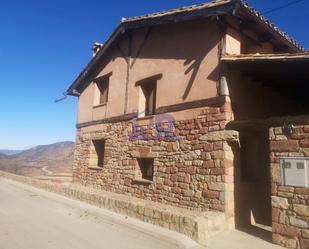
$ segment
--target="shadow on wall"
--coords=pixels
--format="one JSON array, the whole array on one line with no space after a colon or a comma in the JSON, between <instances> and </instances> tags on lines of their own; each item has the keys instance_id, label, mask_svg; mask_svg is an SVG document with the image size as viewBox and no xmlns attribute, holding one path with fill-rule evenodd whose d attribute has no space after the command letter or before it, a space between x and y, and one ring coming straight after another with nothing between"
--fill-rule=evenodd
<instances>
[{"instance_id":1,"label":"shadow on wall","mask_svg":"<svg viewBox=\"0 0 309 249\"><path fill-rule=\"evenodd\" d=\"M208 54L217 47L220 40L220 31L217 25L213 24L209 21L201 21L187 22L180 25L178 24L172 24L154 27L150 29L145 28L132 31L132 45L131 54L133 62L130 69L134 68L136 58L141 59L155 59L151 62L153 63L157 62L155 60L165 59L176 60L182 60L184 68L184 75L190 75L181 99L186 100L191 90L197 76L199 74L202 79L206 79L217 82L219 77L218 73L217 52L215 59L206 58ZM118 57L122 57L127 56L130 50L128 46L129 37L125 35L119 43L119 47L120 49ZM201 65L203 64L211 70L200 71ZM173 67L172 62L169 66Z\"/></svg>"},{"instance_id":2,"label":"shadow on wall","mask_svg":"<svg viewBox=\"0 0 309 249\"><path fill-rule=\"evenodd\" d=\"M258 81L251 77L249 73L245 71L241 72L241 67L229 71L228 79L227 81L230 95L232 102L234 116L235 120L258 119L280 116L295 115L304 114L308 113L308 107L301 106L299 101L282 93L271 86L271 82L275 80L280 81L280 76L271 76L275 77L269 81L262 82Z\"/></svg>"},{"instance_id":3,"label":"shadow on wall","mask_svg":"<svg viewBox=\"0 0 309 249\"><path fill-rule=\"evenodd\" d=\"M259 237L264 240L271 242L272 233L269 229L271 225L270 182L270 165L268 160L269 150L267 144L267 140L262 131L258 131L255 138L251 137L249 138L251 142L257 140L259 142L253 146L253 144L248 144L247 148L243 150L244 145L241 138L239 142L234 142L230 144L234 157L234 204L235 224L236 228L249 234ZM240 131L240 137L244 136L247 132ZM255 151L256 156L251 155Z\"/></svg>"},{"instance_id":4,"label":"shadow on wall","mask_svg":"<svg viewBox=\"0 0 309 249\"><path fill-rule=\"evenodd\" d=\"M185 74L189 74L191 71L191 76L184 93L182 97L183 100L185 100L189 94L195 79L198 72L200 68L200 66L203 60L207 55L207 53L195 59L192 59L192 61L188 60L185 61L184 66L191 65L185 70ZM218 64L215 69L208 75L207 79L214 81L217 81L219 76Z\"/></svg>"}]
</instances>

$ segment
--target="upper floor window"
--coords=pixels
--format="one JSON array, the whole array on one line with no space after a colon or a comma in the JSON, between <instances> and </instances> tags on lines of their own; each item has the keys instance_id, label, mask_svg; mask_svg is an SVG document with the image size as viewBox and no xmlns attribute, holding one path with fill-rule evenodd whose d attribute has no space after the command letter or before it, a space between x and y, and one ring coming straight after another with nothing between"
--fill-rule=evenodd
<instances>
[{"instance_id":1,"label":"upper floor window","mask_svg":"<svg viewBox=\"0 0 309 249\"><path fill-rule=\"evenodd\" d=\"M111 74L112 73L105 75L95 79L94 81L95 83L95 89L94 102L94 106L104 105L107 104L108 100L109 86L109 81Z\"/></svg>"},{"instance_id":2,"label":"upper floor window","mask_svg":"<svg viewBox=\"0 0 309 249\"><path fill-rule=\"evenodd\" d=\"M148 82L142 85L141 88L143 93L144 101L144 108L145 116L153 115L155 114L156 104L156 84L157 86L156 81L152 81L154 82Z\"/></svg>"},{"instance_id":3,"label":"upper floor window","mask_svg":"<svg viewBox=\"0 0 309 249\"><path fill-rule=\"evenodd\" d=\"M157 80L161 78L163 74L159 74L137 82L138 85L140 85L139 104L139 117L154 115L156 111L156 104L157 84Z\"/></svg>"}]
</instances>

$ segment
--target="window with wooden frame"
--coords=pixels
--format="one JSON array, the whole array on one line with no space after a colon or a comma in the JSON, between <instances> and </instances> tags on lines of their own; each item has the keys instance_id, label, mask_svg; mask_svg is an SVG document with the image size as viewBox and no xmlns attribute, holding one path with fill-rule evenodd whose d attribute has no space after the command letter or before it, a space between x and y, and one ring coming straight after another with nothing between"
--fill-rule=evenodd
<instances>
[{"instance_id":1,"label":"window with wooden frame","mask_svg":"<svg viewBox=\"0 0 309 249\"><path fill-rule=\"evenodd\" d=\"M141 87L145 100L145 104L144 108L145 116L153 115L155 114L156 104L156 85L157 85L156 81L151 81L153 82L148 82L142 85Z\"/></svg>"},{"instance_id":2,"label":"window with wooden frame","mask_svg":"<svg viewBox=\"0 0 309 249\"><path fill-rule=\"evenodd\" d=\"M154 115L156 111L156 102L157 84L157 80L162 78L162 74L158 74L142 80L136 82L136 85L138 85L140 89L139 98L139 117L148 116Z\"/></svg>"},{"instance_id":3,"label":"window with wooden frame","mask_svg":"<svg viewBox=\"0 0 309 249\"><path fill-rule=\"evenodd\" d=\"M108 100L109 86L109 82L111 74L112 73L105 75L98 78L94 80L95 86L94 107L95 106L99 106L107 104Z\"/></svg>"}]
</instances>

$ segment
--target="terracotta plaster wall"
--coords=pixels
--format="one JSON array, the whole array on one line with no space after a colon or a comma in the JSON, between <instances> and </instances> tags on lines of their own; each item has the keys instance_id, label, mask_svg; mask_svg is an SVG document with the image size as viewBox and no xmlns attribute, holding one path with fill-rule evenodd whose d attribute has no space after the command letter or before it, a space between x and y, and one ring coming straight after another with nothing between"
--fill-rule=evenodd
<instances>
[{"instance_id":1,"label":"terracotta plaster wall","mask_svg":"<svg viewBox=\"0 0 309 249\"><path fill-rule=\"evenodd\" d=\"M230 55L247 54L254 54L259 53L261 54L274 53L273 44L269 41L259 42L259 38L258 34L254 31L250 29L245 29L241 30L239 23L232 19L228 17L227 20L230 25L226 28L225 45L225 53Z\"/></svg>"},{"instance_id":2,"label":"terracotta plaster wall","mask_svg":"<svg viewBox=\"0 0 309 249\"><path fill-rule=\"evenodd\" d=\"M136 108L137 104L138 90L134 85L136 81L143 79L162 72L163 78L157 82L157 107L213 97L217 96L218 67L218 53L219 31L217 26L207 21L182 24L175 24L153 29L131 72L129 95L129 110ZM141 40L145 32L141 30L136 32L136 39ZM135 51L139 42L135 42L136 46Z\"/></svg>"},{"instance_id":3,"label":"terracotta plaster wall","mask_svg":"<svg viewBox=\"0 0 309 249\"><path fill-rule=\"evenodd\" d=\"M108 117L115 116L123 114L124 106L124 88L127 68L125 60L121 56L120 52L115 49L108 55L103 63L105 66L94 78L106 75L112 72L110 79L109 89L108 96L108 103L106 106L96 107L94 109L94 99L95 83L91 82L86 87L81 93L78 103L78 123L86 122L94 120L102 119Z\"/></svg>"},{"instance_id":4,"label":"terracotta plaster wall","mask_svg":"<svg viewBox=\"0 0 309 249\"><path fill-rule=\"evenodd\" d=\"M254 54L258 53L263 54L267 54L267 53L271 54L274 52L273 47L273 45L269 42L265 42L261 43L255 42L249 39L249 42L246 41L247 36L252 37L251 39L255 40L259 40L258 39L257 35L253 32L248 30L248 34L246 36L243 34L232 28L227 28L225 40L225 50L226 54L230 55L249 54ZM243 47L244 45L246 46L246 50L245 51Z\"/></svg>"},{"instance_id":5,"label":"terracotta plaster wall","mask_svg":"<svg viewBox=\"0 0 309 249\"><path fill-rule=\"evenodd\" d=\"M241 53L241 36L239 32L238 32L234 29L228 27L226 32L225 43L225 53L231 55L236 55Z\"/></svg>"},{"instance_id":6,"label":"terracotta plaster wall","mask_svg":"<svg viewBox=\"0 0 309 249\"><path fill-rule=\"evenodd\" d=\"M259 38L258 34L251 30L247 30L242 34L240 36L242 47L241 52L245 54L257 54L255 53L264 54L270 54L274 53L274 47L272 43L270 42L259 42ZM246 47L246 50L244 50L244 47Z\"/></svg>"},{"instance_id":7,"label":"terracotta plaster wall","mask_svg":"<svg viewBox=\"0 0 309 249\"><path fill-rule=\"evenodd\" d=\"M219 27L206 20L203 21L193 22L160 26L153 27L146 40L147 29L141 29L132 31L132 49L130 63L130 70L128 90L128 104L126 109L128 113L138 110L139 100L139 87L134 84L138 81L157 74L162 74L162 79L158 80L157 85L157 96L156 107L159 107L217 96L218 68L218 45L220 38ZM127 71L127 65L122 53L115 47L103 63L102 69L98 76L113 72L110 79L109 100L106 107L92 108L94 91L93 84L89 84L79 98L78 123L91 121L124 114L125 106L125 94ZM118 45L126 56L129 50L129 40L128 36L124 36Z\"/></svg>"},{"instance_id":8,"label":"terracotta plaster wall","mask_svg":"<svg viewBox=\"0 0 309 249\"><path fill-rule=\"evenodd\" d=\"M270 129L270 147L271 153L270 157L271 161L272 191L272 216L273 238L273 242L288 248L307 249L309 248L309 189L304 187L286 186L282 185L280 170L280 157L307 157L309 154L309 124L295 126L293 134L286 134L282 126L273 128Z\"/></svg>"}]
</instances>

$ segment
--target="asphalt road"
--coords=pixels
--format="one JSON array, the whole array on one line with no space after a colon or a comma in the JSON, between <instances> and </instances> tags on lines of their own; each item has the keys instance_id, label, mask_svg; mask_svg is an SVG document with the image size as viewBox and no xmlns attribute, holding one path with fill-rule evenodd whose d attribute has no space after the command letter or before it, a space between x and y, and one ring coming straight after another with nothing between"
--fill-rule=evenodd
<instances>
[{"instance_id":1,"label":"asphalt road","mask_svg":"<svg viewBox=\"0 0 309 249\"><path fill-rule=\"evenodd\" d=\"M179 244L168 238L169 231L147 224L140 223L132 219L114 214L105 210L77 201L73 200L24 185L0 178L0 249L100 249L110 248L121 249L166 249L178 248ZM186 240L188 247L194 246L193 242Z\"/></svg>"}]
</instances>

